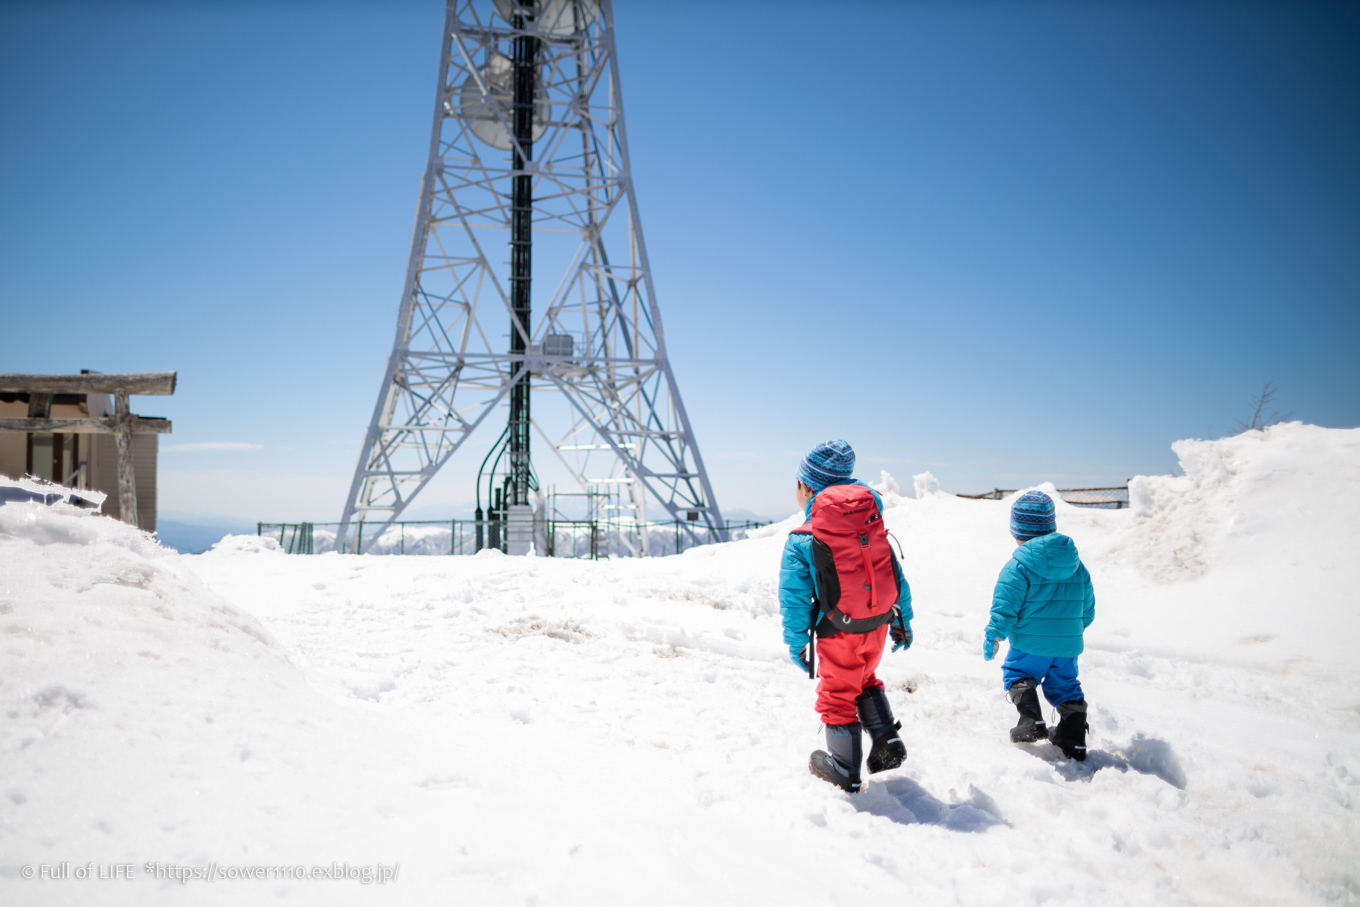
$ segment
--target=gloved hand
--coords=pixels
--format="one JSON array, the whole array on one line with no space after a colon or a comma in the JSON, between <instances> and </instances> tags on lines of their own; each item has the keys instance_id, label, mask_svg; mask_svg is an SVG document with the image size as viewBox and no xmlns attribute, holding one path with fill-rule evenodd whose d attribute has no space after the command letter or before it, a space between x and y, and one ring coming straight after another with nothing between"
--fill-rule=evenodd
<instances>
[{"instance_id":1,"label":"gloved hand","mask_svg":"<svg viewBox=\"0 0 1360 907\"><path fill-rule=\"evenodd\" d=\"M790 646L790 658L792 662L802 673L807 674L809 670L809 666L806 660L807 650L806 646L801 647L801 649Z\"/></svg>"},{"instance_id":2,"label":"gloved hand","mask_svg":"<svg viewBox=\"0 0 1360 907\"><path fill-rule=\"evenodd\" d=\"M983 654L985 660L989 661L993 660L999 649L1000 641L987 634L985 638Z\"/></svg>"},{"instance_id":3,"label":"gloved hand","mask_svg":"<svg viewBox=\"0 0 1360 907\"><path fill-rule=\"evenodd\" d=\"M890 637L893 642L892 651L895 652L901 649L909 649L914 639L909 622L903 621L900 623L895 622L890 625Z\"/></svg>"}]
</instances>

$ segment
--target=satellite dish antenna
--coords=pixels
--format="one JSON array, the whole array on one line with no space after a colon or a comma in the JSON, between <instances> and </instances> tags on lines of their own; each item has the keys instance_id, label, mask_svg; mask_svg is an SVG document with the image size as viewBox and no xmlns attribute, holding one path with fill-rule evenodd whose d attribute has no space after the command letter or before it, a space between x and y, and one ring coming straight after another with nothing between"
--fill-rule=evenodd
<instances>
[{"instance_id":1,"label":"satellite dish antenna","mask_svg":"<svg viewBox=\"0 0 1360 907\"><path fill-rule=\"evenodd\" d=\"M572 35L588 26L598 16L599 8L598 0L509 0L493 0L496 11L503 19L513 24L513 16L517 7L526 20L532 20L535 31L541 36L548 38Z\"/></svg>"},{"instance_id":2,"label":"satellite dish antenna","mask_svg":"<svg viewBox=\"0 0 1360 907\"><path fill-rule=\"evenodd\" d=\"M513 64L509 57L499 53L491 53L487 63L477 70L488 91L483 90L477 76L469 75L459 90L459 113L477 138L496 149L507 151L513 148L509 126L512 120L513 86ZM538 141L546 131L550 117L550 107L545 86L540 78L535 78L535 84L532 141Z\"/></svg>"}]
</instances>

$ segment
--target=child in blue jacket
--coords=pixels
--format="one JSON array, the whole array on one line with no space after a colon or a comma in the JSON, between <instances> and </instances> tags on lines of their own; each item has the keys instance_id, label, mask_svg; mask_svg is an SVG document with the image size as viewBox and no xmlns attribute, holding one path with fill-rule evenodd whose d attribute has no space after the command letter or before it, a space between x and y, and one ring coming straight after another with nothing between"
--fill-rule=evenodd
<instances>
[{"instance_id":1,"label":"child in blue jacket","mask_svg":"<svg viewBox=\"0 0 1360 907\"><path fill-rule=\"evenodd\" d=\"M1010 638L1010 646L1003 665L1003 686L1020 715L1019 723L1009 732L1013 742L1031 742L1049 737L1036 691L1040 684L1046 700L1058 710L1059 724L1050 737L1066 756L1080 761L1086 758L1087 706L1078 677L1077 657L1083 650L1083 632L1093 622L1095 599L1090 575L1081 562L1072 539L1057 533L1054 502L1043 492L1029 492L1018 498L1011 509L1010 530L1018 546L1011 560L1002 569L995 588L990 621L985 632L984 659L993 660L1001 640Z\"/></svg>"},{"instance_id":2,"label":"child in blue jacket","mask_svg":"<svg viewBox=\"0 0 1360 907\"><path fill-rule=\"evenodd\" d=\"M862 791L861 766L866 763L870 774L899 767L908 756L882 682L875 676L886 640L891 639L894 651L911 646L911 593L896 557L891 557L897 595L893 621L866 632L841 632L819 637L817 645L817 708L825 728L828 751L814 751L808 764L813 775L852 793ZM781 560L779 594L784 639L794 666L801 672L809 672L809 632L823 620L817 606L817 578L810 534L795 530L786 541ZM839 439L818 444L804 457L797 471L796 497L806 519L812 520L813 500L829 488L845 485L863 486L871 494L878 513L883 510L880 495L852 477L856 456L849 443ZM871 747L866 761L862 747L862 733L871 737Z\"/></svg>"}]
</instances>

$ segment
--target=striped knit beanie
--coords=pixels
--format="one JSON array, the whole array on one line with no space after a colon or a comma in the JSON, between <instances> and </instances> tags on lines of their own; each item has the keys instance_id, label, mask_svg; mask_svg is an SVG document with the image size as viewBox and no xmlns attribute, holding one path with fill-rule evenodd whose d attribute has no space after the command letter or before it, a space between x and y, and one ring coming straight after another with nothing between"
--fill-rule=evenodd
<instances>
[{"instance_id":1,"label":"striped knit beanie","mask_svg":"<svg viewBox=\"0 0 1360 907\"><path fill-rule=\"evenodd\" d=\"M818 444L804 457L797 471L797 479L816 493L829 486L851 479L855 463L855 453L846 441L838 439Z\"/></svg>"},{"instance_id":2,"label":"striped knit beanie","mask_svg":"<svg viewBox=\"0 0 1360 907\"><path fill-rule=\"evenodd\" d=\"M1019 540L1026 540L1056 532L1055 506L1051 498L1042 492L1032 491L1020 496L1011 507L1010 530L1013 537Z\"/></svg>"}]
</instances>

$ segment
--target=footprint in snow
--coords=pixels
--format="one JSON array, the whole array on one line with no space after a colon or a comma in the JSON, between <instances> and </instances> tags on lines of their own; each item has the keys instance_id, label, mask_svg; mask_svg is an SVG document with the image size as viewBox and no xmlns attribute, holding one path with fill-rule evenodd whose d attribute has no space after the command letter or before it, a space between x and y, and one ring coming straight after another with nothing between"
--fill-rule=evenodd
<instances>
[{"instance_id":1,"label":"footprint in snow","mask_svg":"<svg viewBox=\"0 0 1360 907\"><path fill-rule=\"evenodd\" d=\"M1095 749L1088 750L1087 759L1081 762L1067 758L1058 747L1048 742L1029 744L1016 744L1017 747L1044 761L1051 763L1063 780L1090 782L1097 772L1111 767L1122 773L1131 770L1156 777L1182 791L1188 782L1185 773L1169 743L1160 739L1147 737L1140 733L1122 751L1113 753Z\"/></svg>"},{"instance_id":2,"label":"footprint in snow","mask_svg":"<svg viewBox=\"0 0 1360 907\"><path fill-rule=\"evenodd\" d=\"M982 832L994 826L1008 824L1001 818L998 806L990 796L970 784L968 799L957 803L945 803L931 794L917 782L909 778L899 777L883 781L873 780L863 793L850 797L851 803L857 811L881 816L902 824L932 824L958 832L971 833Z\"/></svg>"}]
</instances>

